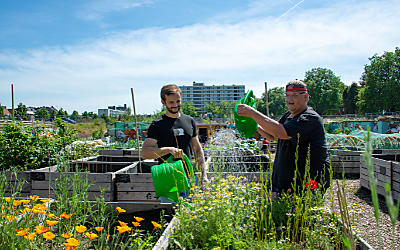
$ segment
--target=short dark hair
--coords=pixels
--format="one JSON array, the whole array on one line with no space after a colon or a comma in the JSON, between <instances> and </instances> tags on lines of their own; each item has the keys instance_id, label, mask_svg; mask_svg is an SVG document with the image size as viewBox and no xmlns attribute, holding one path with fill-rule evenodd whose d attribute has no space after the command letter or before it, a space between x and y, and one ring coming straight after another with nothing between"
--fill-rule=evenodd
<instances>
[{"instance_id":1,"label":"short dark hair","mask_svg":"<svg viewBox=\"0 0 400 250\"><path fill-rule=\"evenodd\" d=\"M160 93L161 99L164 101L166 101L166 97L167 95L176 94L180 94L180 96L182 96L182 92L180 88L177 85L173 84L170 84L163 86Z\"/></svg>"}]
</instances>

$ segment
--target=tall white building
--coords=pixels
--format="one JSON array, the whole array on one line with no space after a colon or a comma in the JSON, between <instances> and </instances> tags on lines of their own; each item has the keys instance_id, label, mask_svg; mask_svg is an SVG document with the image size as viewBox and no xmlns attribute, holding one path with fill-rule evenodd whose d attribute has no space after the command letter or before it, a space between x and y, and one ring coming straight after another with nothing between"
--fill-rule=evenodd
<instances>
[{"instance_id":1,"label":"tall white building","mask_svg":"<svg viewBox=\"0 0 400 250\"><path fill-rule=\"evenodd\" d=\"M222 101L228 101L230 102L237 101L244 97L245 93L245 85L216 85L208 86L203 83L197 83L193 80L193 86L179 86L182 91L182 103L189 101L193 103L195 107L199 108L198 114L202 114L206 113L205 107L207 103L214 101L218 104Z\"/></svg>"}]
</instances>

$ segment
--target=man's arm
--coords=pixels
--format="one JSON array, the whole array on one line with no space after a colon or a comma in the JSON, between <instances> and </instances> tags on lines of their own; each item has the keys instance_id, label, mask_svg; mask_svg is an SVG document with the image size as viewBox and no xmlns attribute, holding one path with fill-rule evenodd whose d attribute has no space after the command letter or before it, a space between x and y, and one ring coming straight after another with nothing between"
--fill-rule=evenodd
<instances>
[{"instance_id":1,"label":"man's arm","mask_svg":"<svg viewBox=\"0 0 400 250\"><path fill-rule=\"evenodd\" d=\"M155 159L170 153L170 154L174 155L174 158L182 158L183 152L183 151L184 150L173 147L168 147L156 148L157 142L158 141L152 138L146 138L144 142L143 143L142 148L141 155L143 159Z\"/></svg>"},{"instance_id":2,"label":"man's arm","mask_svg":"<svg viewBox=\"0 0 400 250\"><path fill-rule=\"evenodd\" d=\"M205 162L204 153L198 138L198 136L196 136L191 139L191 144L193 148L196 160L200 167L202 172L202 182L208 182L207 173L207 168Z\"/></svg>"},{"instance_id":3,"label":"man's arm","mask_svg":"<svg viewBox=\"0 0 400 250\"><path fill-rule=\"evenodd\" d=\"M258 126L257 130L261 136L265 138L267 141L272 142L270 141L274 141L278 138L273 137L272 135L268 133L260 126Z\"/></svg>"},{"instance_id":4,"label":"man's arm","mask_svg":"<svg viewBox=\"0 0 400 250\"><path fill-rule=\"evenodd\" d=\"M275 139L281 139L288 140L290 139L283 125L276 121L266 116L260 112L249 106L244 104L239 104L237 110L237 114L240 116L244 116L253 118L261 127L264 131L266 133L270 135Z\"/></svg>"}]
</instances>

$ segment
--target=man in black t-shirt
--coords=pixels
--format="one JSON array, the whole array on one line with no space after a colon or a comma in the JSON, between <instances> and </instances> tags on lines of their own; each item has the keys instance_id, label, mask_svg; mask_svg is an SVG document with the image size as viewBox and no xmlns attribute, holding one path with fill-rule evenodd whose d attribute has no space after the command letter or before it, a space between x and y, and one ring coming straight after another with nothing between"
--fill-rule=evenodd
<instances>
[{"instance_id":1,"label":"man in black t-shirt","mask_svg":"<svg viewBox=\"0 0 400 250\"><path fill-rule=\"evenodd\" d=\"M183 153L187 155L190 160L192 160L194 156L202 171L202 182L208 182L204 157L204 153L198 138L196 126L193 118L179 112L181 105L181 99L182 93L180 89L177 85L171 84L163 87L160 94L161 96L161 102L166 108L166 113L160 117L154 120L148 129L146 137L142 147L142 157L145 159L152 159L159 158L160 163L172 155L176 158L182 158Z\"/></svg>"},{"instance_id":2,"label":"man in black t-shirt","mask_svg":"<svg viewBox=\"0 0 400 250\"><path fill-rule=\"evenodd\" d=\"M324 127L321 117L312 108L307 105L309 98L306 84L298 80L292 80L286 86L286 103L289 110L281 118L278 122L264 115L258 111L246 105L238 105L237 111L238 115L250 117L254 119L259 125L258 132L269 141L278 140L277 150L273 167L272 182L272 190L279 193L290 191L293 187L296 168L296 163L298 170L296 184L296 190L301 190L300 185L304 182L303 178L306 170L306 161L309 153L310 163L309 178L316 181L323 192L330 186L330 179L329 174L330 166L328 154ZM296 152L298 152L298 157L296 162Z\"/></svg>"}]
</instances>

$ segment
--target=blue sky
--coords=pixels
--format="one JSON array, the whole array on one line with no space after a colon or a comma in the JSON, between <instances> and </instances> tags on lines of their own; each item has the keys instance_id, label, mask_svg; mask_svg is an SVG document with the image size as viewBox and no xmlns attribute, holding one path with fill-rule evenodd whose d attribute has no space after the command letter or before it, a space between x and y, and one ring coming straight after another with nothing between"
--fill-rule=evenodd
<instances>
[{"instance_id":1,"label":"blue sky","mask_svg":"<svg viewBox=\"0 0 400 250\"><path fill-rule=\"evenodd\" d=\"M305 72L317 67L329 68L348 85L359 79L370 56L393 50L400 45L400 6L396 0L363 1L351 0L324 1L308 0L241 1L151 0L134 1L128 0L63 0L0 0L0 104L11 107L11 84L14 84L16 106L20 101L28 106L53 106L66 109L70 113L74 111L92 111L112 105L132 104L130 88L134 89L137 114L149 114L161 108L159 90L165 84L191 85L193 81L203 82L207 85L243 84L260 98L266 80L269 87L281 87L294 78L302 79Z\"/></svg>"}]
</instances>

